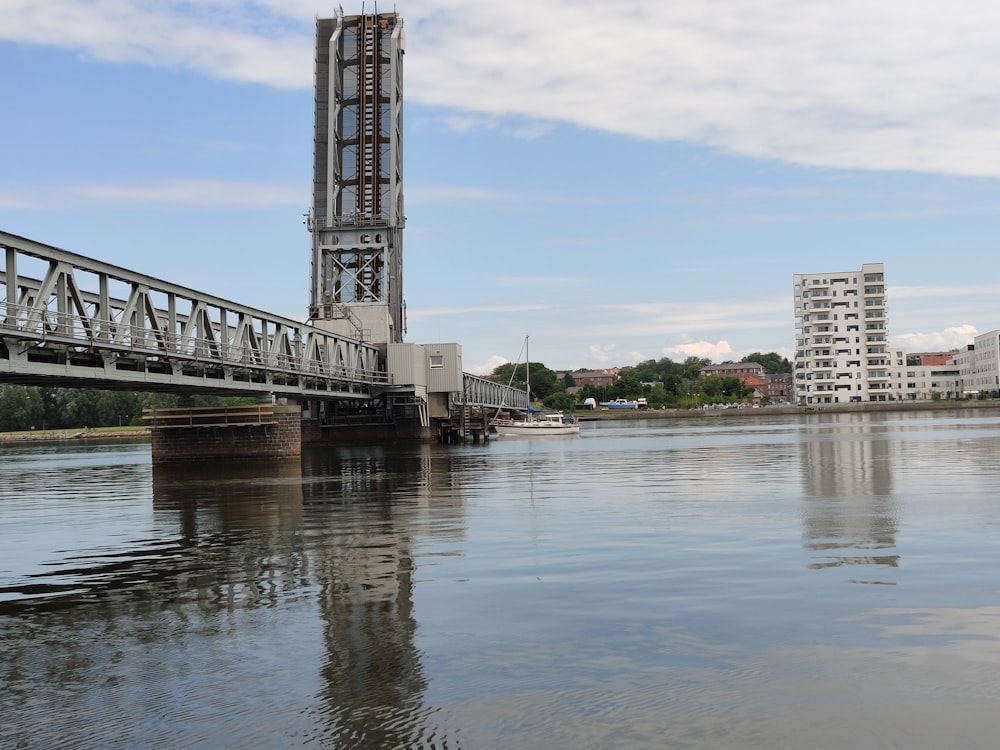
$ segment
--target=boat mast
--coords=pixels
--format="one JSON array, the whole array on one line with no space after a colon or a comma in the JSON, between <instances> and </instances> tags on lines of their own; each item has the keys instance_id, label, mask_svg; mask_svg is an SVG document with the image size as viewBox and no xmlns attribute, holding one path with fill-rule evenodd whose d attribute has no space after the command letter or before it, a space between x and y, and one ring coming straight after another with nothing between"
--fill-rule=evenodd
<instances>
[{"instance_id":1,"label":"boat mast","mask_svg":"<svg viewBox=\"0 0 1000 750\"><path fill-rule=\"evenodd\" d=\"M531 413L531 400L530 377L530 361L529 338L526 334L525 341L526 374L526 388L528 395L528 412Z\"/></svg>"}]
</instances>

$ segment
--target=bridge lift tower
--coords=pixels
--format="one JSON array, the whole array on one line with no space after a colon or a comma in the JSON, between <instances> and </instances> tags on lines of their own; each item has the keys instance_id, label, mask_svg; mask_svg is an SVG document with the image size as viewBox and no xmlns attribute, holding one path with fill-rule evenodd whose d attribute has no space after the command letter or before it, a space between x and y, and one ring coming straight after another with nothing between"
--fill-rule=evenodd
<instances>
[{"instance_id":1,"label":"bridge lift tower","mask_svg":"<svg viewBox=\"0 0 1000 750\"><path fill-rule=\"evenodd\" d=\"M404 35L402 18L394 12L347 16L340 13L336 18L316 20L314 158L313 201L307 221L311 235L312 251L309 321L318 328L380 346L384 354L388 344L402 342L405 331L405 312L402 291L403 183L403 73Z\"/></svg>"}]
</instances>

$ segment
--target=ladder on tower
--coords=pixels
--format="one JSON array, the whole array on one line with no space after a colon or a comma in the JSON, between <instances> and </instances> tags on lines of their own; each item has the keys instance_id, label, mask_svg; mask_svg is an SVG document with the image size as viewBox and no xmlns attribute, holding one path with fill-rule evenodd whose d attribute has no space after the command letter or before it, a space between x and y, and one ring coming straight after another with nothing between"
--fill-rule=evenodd
<instances>
[{"instance_id":1,"label":"ladder on tower","mask_svg":"<svg viewBox=\"0 0 1000 750\"><path fill-rule=\"evenodd\" d=\"M380 214L378 183L378 110L380 67L380 28L376 22L376 18L368 16L364 20L361 42L362 48L359 58L360 99L359 104L360 133L359 158L359 178L361 182L358 198L359 202L358 211L362 217L377 218Z\"/></svg>"}]
</instances>

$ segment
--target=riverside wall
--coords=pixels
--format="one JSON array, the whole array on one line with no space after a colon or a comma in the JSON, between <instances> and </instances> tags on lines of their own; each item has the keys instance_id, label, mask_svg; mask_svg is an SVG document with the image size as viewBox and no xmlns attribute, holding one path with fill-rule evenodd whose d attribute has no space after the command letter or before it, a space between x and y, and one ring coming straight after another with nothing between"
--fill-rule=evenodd
<instances>
[{"instance_id":1,"label":"riverside wall","mask_svg":"<svg viewBox=\"0 0 1000 750\"><path fill-rule=\"evenodd\" d=\"M972 413L978 410L1000 410L1000 400L977 400L965 400L870 402L808 406L790 405L774 405L757 408L705 409L681 409L603 410L575 412L584 420L682 419L698 418L749 417L789 415L860 413L923 412L957 410Z\"/></svg>"},{"instance_id":2,"label":"riverside wall","mask_svg":"<svg viewBox=\"0 0 1000 750\"><path fill-rule=\"evenodd\" d=\"M961 401L944 400L936 402L871 402L856 404L836 404L808 407L791 405L736 409L668 409L580 411L575 414L583 421L618 420L695 419L733 417L755 418L765 416L824 414L959 411L972 415L980 411L1000 410L1000 400L979 400ZM427 440L429 435L416 424L401 428L388 425L372 425L367 427L342 425L324 426L308 420L299 420L299 444L360 444L402 440ZM123 440L147 441L152 439L152 428L111 430L103 429L71 429L0 433L0 444L30 441ZM228 438L244 457L255 457L249 443L262 439L267 443L270 437L251 433L235 433ZM180 436L170 439L177 455L187 450L180 447Z\"/></svg>"}]
</instances>

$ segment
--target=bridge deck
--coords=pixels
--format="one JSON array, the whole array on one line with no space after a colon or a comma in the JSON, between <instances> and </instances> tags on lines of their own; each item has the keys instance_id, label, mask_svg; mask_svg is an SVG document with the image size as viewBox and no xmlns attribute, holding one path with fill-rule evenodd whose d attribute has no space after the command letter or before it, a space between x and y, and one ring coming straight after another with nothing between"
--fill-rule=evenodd
<instances>
[{"instance_id":1,"label":"bridge deck","mask_svg":"<svg viewBox=\"0 0 1000 750\"><path fill-rule=\"evenodd\" d=\"M376 345L323 331L312 326L0 231L0 383L234 395L253 395L322 400L368 400L383 393L407 388L406 384L393 384ZM457 404L524 409L528 403L527 393L465 373L462 392L454 395Z\"/></svg>"},{"instance_id":2,"label":"bridge deck","mask_svg":"<svg viewBox=\"0 0 1000 750\"><path fill-rule=\"evenodd\" d=\"M8 382L174 391L241 394L256 393L298 398L369 399L374 389L389 384L389 375L382 369L377 346L326 332L305 324L0 231L4 265L0 270L0 378Z\"/></svg>"}]
</instances>

